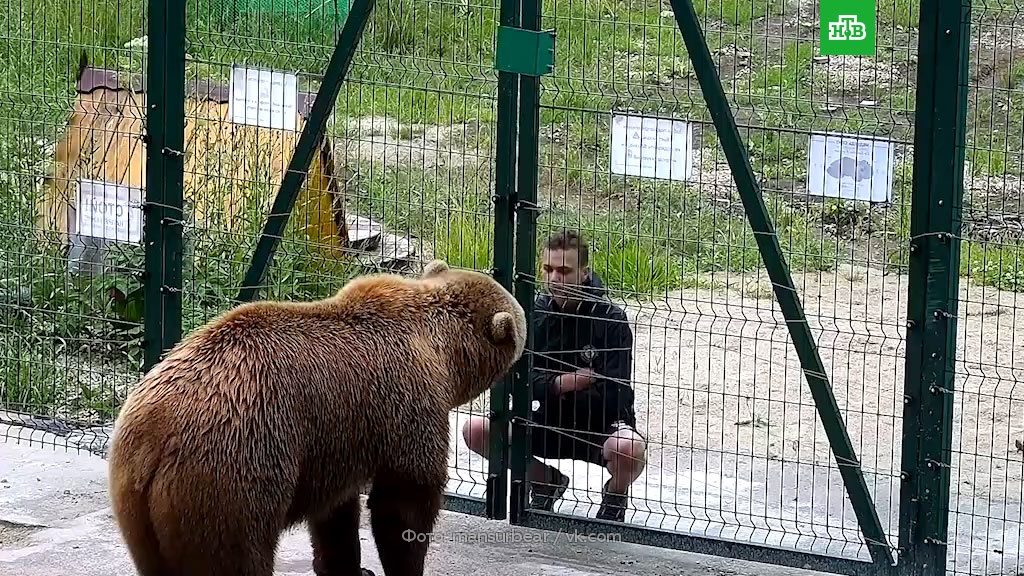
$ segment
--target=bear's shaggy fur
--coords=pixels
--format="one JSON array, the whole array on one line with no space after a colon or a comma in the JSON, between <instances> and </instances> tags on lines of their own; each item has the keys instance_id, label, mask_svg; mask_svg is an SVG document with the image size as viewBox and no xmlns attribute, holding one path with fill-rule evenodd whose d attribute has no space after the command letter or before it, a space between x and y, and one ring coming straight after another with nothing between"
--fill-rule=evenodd
<instances>
[{"instance_id":1,"label":"bear's shaggy fur","mask_svg":"<svg viewBox=\"0 0 1024 576\"><path fill-rule=\"evenodd\" d=\"M500 379L523 353L527 327L523 308L495 280L481 273L451 269L442 261L433 261L418 279L389 274L366 275L350 282L331 298L311 303L256 302L240 305L191 334L143 378L119 412L109 457L111 499L116 521L141 576L272 576L279 533L305 520L309 528L317 576L361 575L359 534L359 490L372 484L368 502L374 538L386 576L422 575L429 539L403 539L403 531L430 533L439 512L447 479L449 411L479 396Z\"/></svg>"}]
</instances>

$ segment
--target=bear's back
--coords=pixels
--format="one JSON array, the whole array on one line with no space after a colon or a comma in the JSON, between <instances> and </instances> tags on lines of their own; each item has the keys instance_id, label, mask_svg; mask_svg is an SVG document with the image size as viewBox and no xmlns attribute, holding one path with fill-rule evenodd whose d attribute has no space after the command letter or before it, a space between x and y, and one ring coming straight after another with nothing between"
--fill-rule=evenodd
<instances>
[{"instance_id":1,"label":"bear's back","mask_svg":"<svg viewBox=\"0 0 1024 576\"><path fill-rule=\"evenodd\" d=\"M174 452L199 456L203 462L220 462L232 455L245 454L247 458L277 463L298 483L301 475L311 485L371 474L371 470L352 468L355 462L389 463L413 438L446 437L448 424L435 416L447 413L448 366L439 353L439 344L417 326L417 313L401 314L397 301L345 307L329 300L310 304L259 302L240 306L193 333L144 378L125 404L119 424L140 424ZM312 471L304 466L316 462Z\"/></svg>"}]
</instances>

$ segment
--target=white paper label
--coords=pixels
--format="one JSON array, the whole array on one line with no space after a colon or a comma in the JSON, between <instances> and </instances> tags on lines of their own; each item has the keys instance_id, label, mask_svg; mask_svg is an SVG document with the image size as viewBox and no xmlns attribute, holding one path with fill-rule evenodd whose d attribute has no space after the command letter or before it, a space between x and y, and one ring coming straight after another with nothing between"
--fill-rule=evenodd
<instances>
[{"instance_id":1,"label":"white paper label","mask_svg":"<svg viewBox=\"0 0 1024 576\"><path fill-rule=\"evenodd\" d=\"M143 216L142 206L144 193L142 189L94 180L81 180L79 184L76 211L76 230L79 235L99 238L119 242L138 243L142 242Z\"/></svg>"},{"instance_id":2,"label":"white paper label","mask_svg":"<svg viewBox=\"0 0 1024 576\"><path fill-rule=\"evenodd\" d=\"M232 122L293 131L296 129L298 96L296 75L268 70L234 66L232 70L232 75L229 90L229 116Z\"/></svg>"},{"instance_id":3,"label":"white paper label","mask_svg":"<svg viewBox=\"0 0 1024 576\"><path fill-rule=\"evenodd\" d=\"M808 168L808 192L813 195L843 199L876 202L888 202L892 199L893 145L891 141L854 135L824 134L811 134L809 143Z\"/></svg>"},{"instance_id":4,"label":"white paper label","mask_svg":"<svg viewBox=\"0 0 1024 576\"><path fill-rule=\"evenodd\" d=\"M692 127L687 121L616 114L612 119L611 128L611 170L613 174L676 180L687 180L691 177L692 167Z\"/></svg>"}]
</instances>

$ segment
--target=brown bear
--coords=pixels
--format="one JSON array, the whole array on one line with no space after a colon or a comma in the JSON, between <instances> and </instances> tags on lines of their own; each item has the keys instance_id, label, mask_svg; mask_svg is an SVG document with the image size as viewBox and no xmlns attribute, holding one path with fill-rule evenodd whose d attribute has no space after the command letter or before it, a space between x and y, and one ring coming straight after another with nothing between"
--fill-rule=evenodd
<instances>
[{"instance_id":1,"label":"brown bear","mask_svg":"<svg viewBox=\"0 0 1024 576\"><path fill-rule=\"evenodd\" d=\"M360 567L359 491L368 485L372 532L386 576L422 576L430 538L408 538L403 532L430 534L439 512L447 479L449 411L479 396L502 377L524 353L527 325L522 307L498 282L483 273L453 269L435 259L418 279L392 274L366 275L351 281L330 298L306 303L260 302L241 304L189 335L143 378L119 411L109 456L109 487L114 515L136 568L141 576L272 576L280 533L305 520L311 536L314 572L319 576L349 576L372 573Z\"/></svg>"}]
</instances>

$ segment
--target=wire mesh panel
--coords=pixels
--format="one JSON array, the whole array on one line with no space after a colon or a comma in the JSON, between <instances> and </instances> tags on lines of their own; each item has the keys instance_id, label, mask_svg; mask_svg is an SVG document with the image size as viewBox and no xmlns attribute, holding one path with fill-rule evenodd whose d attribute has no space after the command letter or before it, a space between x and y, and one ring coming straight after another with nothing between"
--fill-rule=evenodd
<instances>
[{"instance_id":1,"label":"wire mesh panel","mask_svg":"<svg viewBox=\"0 0 1024 576\"><path fill-rule=\"evenodd\" d=\"M92 67L122 68L141 65L140 38L144 35L146 4L138 0L106 1L10 3L0 13L0 186L0 435L8 441L29 441L104 452L118 404L140 373L142 328L142 209L145 156L139 137L144 118L142 108L133 107L131 91L97 81Z\"/></svg>"},{"instance_id":2,"label":"wire mesh panel","mask_svg":"<svg viewBox=\"0 0 1024 576\"><path fill-rule=\"evenodd\" d=\"M905 269L912 159L916 7L900 2L878 1L877 50L868 57L820 55L817 1L699 0L693 1L807 318L817 346L828 379L841 412L817 408L782 314L676 22L671 5L655 1L567 0L544 3L543 28L557 30L555 73L542 79L538 289L550 292L552 280L574 280L584 265L593 273L575 305L539 304L536 321L572 334L535 332L534 360L553 377L573 371L613 372L582 386L606 394L617 382L633 392L632 410L604 405L605 417L589 416L581 404L571 426L567 399L553 400L535 412L534 449L548 468L535 466L537 480L567 489L553 504L541 487L531 507L577 517L620 519L630 525L861 560L869 559L854 505L875 507L890 548L896 543L906 283ZM851 503L834 456L822 422L844 421L872 501ZM565 266L545 259L566 254L549 236L567 229L579 231L588 244L589 262L580 261L578 248ZM625 514L615 514L615 492L629 484ZM616 359L631 346L631 367Z\"/></svg>"},{"instance_id":3,"label":"wire mesh panel","mask_svg":"<svg viewBox=\"0 0 1024 576\"><path fill-rule=\"evenodd\" d=\"M1024 570L1024 555L1021 548L1024 459L1024 392L1018 384L1024 374L1022 303L1020 291L1024 290L1024 247L1021 194L1022 140L1024 133L1024 52L1021 47L1020 21L1024 5L1010 0L989 0L974 3L971 31L971 55L962 225L956 378L953 396L953 426L950 512L948 541L949 571L956 574L1017 574Z\"/></svg>"},{"instance_id":4,"label":"wire mesh panel","mask_svg":"<svg viewBox=\"0 0 1024 576\"><path fill-rule=\"evenodd\" d=\"M444 259L452 266L489 272L493 265L494 217L492 210L495 100L492 46L497 5L466 2L421 2L417 0L377 0L328 123L324 140L318 145L273 260L259 286L258 298L305 300L327 297L356 275L384 271L415 275L432 258ZM194 94L186 107L186 191L184 323L187 332L233 304L251 265L261 233L311 112L339 33L354 13L346 2L298 1L277 9L252 3L247 8L194 0L189 3L188 87ZM451 414L450 493L483 498L486 463L471 457L462 431L470 416L486 414L487 395Z\"/></svg>"}]
</instances>

